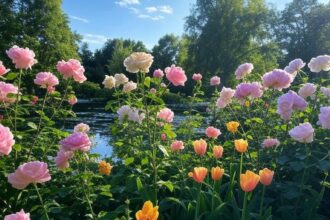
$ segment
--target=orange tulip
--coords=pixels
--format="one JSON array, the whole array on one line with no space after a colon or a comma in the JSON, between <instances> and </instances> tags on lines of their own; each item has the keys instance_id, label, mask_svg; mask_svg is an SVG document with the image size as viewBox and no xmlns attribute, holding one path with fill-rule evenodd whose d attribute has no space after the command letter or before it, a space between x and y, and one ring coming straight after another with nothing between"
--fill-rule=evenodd
<instances>
[{"instance_id":1,"label":"orange tulip","mask_svg":"<svg viewBox=\"0 0 330 220\"><path fill-rule=\"evenodd\" d=\"M188 176L193 178L196 182L201 183L203 182L206 176L208 171L207 168L203 167L195 167L193 171L194 172L190 172L189 171Z\"/></svg>"},{"instance_id":2,"label":"orange tulip","mask_svg":"<svg viewBox=\"0 0 330 220\"><path fill-rule=\"evenodd\" d=\"M233 133L237 132L238 130L238 128L240 124L238 122L232 121L230 122L229 122L226 124L227 128L227 130Z\"/></svg>"},{"instance_id":3,"label":"orange tulip","mask_svg":"<svg viewBox=\"0 0 330 220\"><path fill-rule=\"evenodd\" d=\"M195 153L201 156L205 154L207 149L207 144L205 140L201 139L199 140L193 141L193 145Z\"/></svg>"},{"instance_id":4,"label":"orange tulip","mask_svg":"<svg viewBox=\"0 0 330 220\"><path fill-rule=\"evenodd\" d=\"M264 186L267 186L271 184L272 182L273 177L274 173L275 172L268 169L269 168L264 168L264 169L259 171L260 181Z\"/></svg>"},{"instance_id":5,"label":"orange tulip","mask_svg":"<svg viewBox=\"0 0 330 220\"><path fill-rule=\"evenodd\" d=\"M139 210L135 215L137 220L157 220L159 215L158 208L158 206L153 207L153 205L151 201L146 201L143 206L142 210Z\"/></svg>"},{"instance_id":6,"label":"orange tulip","mask_svg":"<svg viewBox=\"0 0 330 220\"><path fill-rule=\"evenodd\" d=\"M213 154L214 158L219 159L222 157L223 153L223 147L221 146L214 146L213 149Z\"/></svg>"},{"instance_id":7,"label":"orange tulip","mask_svg":"<svg viewBox=\"0 0 330 220\"><path fill-rule=\"evenodd\" d=\"M248 143L247 141L242 139L239 139L234 141L235 148L238 152L243 153L247 151Z\"/></svg>"},{"instance_id":8,"label":"orange tulip","mask_svg":"<svg viewBox=\"0 0 330 220\"><path fill-rule=\"evenodd\" d=\"M247 170L245 174L240 174L240 185L243 191L248 192L253 191L257 185L260 179L260 176L251 171Z\"/></svg>"},{"instance_id":9,"label":"orange tulip","mask_svg":"<svg viewBox=\"0 0 330 220\"><path fill-rule=\"evenodd\" d=\"M212 167L211 172L211 176L214 181L218 181L222 178L224 173L224 169L221 169L221 168L217 166L218 167Z\"/></svg>"}]
</instances>

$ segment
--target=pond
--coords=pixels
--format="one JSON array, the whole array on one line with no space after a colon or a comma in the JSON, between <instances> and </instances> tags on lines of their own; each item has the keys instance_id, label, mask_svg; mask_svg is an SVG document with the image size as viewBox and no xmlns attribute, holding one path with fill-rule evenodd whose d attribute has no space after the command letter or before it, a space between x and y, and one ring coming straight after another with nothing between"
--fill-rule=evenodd
<instances>
[{"instance_id":1,"label":"pond","mask_svg":"<svg viewBox=\"0 0 330 220\"><path fill-rule=\"evenodd\" d=\"M118 115L104 110L105 102L100 102L84 100L79 100L79 102L75 105L73 109L75 111L77 118L69 118L65 119L64 125L64 129L70 132L72 132L75 125L79 123L84 123L89 125L91 130L90 131L93 137L92 139L93 147L91 148L91 152L100 154L102 158L112 155L111 136L109 127L113 122ZM188 108L184 106L180 105L168 105L175 113L174 121L173 122L174 126L178 125L186 117L181 113ZM205 109L208 103L203 103L199 106L202 112L205 112Z\"/></svg>"}]
</instances>

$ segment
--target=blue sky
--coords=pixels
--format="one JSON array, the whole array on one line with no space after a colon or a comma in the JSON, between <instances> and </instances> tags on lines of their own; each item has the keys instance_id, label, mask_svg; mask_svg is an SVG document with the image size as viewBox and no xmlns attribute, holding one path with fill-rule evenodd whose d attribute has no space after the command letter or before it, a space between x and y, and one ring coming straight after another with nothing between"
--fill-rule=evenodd
<instances>
[{"instance_id":1,"label":"blue sky","mask_svg":"<svg viewBox=\"0 0 330 220\"><path fill-rule=\"evenodd\" d=\"M88 43L91 50L101 48L105 41L110 38L128 38L143 41L149 50L157 43L158 39L168 33L172 33L180 36L184 30L184 18L189 15L190 9L195 0L78 0L63 0L63 10L68 15L71 28L83 36L83 41ZM281 9L292 0L265 0ZM321 2L328 2L328 0L321 0Z\"/></svg>"}]
</instances>

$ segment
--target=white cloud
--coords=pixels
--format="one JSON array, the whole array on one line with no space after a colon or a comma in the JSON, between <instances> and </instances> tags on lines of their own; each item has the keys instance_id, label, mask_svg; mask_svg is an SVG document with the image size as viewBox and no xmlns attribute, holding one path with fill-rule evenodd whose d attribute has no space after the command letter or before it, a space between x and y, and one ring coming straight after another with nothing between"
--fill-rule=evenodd
<instances>
[{"instance_id":1,"label":"white cloud","mask_svg":"<svg viewBox=\"0 0 330 220\"><path fill-rule=\"evenodd\" d=\"M146 7L145 10L149 13L153 13L158 11L158 9L156 7L152 6L150 7Z\"/></svg>"},{"instance_id":2,"label":"white cloud","mask_svg":"<svg viewBox=\"0 0 330 220\"><path fill-rule=\"evenodd\" d=\"M173 12L173 8L171 6L167 5L162 5L164 6L159 6L158 9L160 12L167 14L172 14Z\"/></svg>"},{"instance_id":3,"label":"white cloud","mask_svg":"<svg viewBox=\"0 0 330 220\"><path fill-rule=\"evenodd\" d=\"M115 3L123 7L125 7L131 5L136 5L140 4L140 1L138 0L118 0L120 1L116 1Z\"/></svg>"},{"instance_id":4,"label":"white cloud","mask_svg":"<svg viewBox=\"0 0 330 220\"><path fill-rule=\"evenodd\" d=\"M94 44L104 44L107 40L108 38L106 36L102 35L88 34L84 34L83 37L82 41L87 43Z\"/></svg>"},{"instance_id":5,"label":"white cloud","mask_svg":"<svg viewBox=\"0 0 330 220\"><path fill-rule=\"evenodd\" d=\"M89 20L84 18L79 17L71 15L69 16L72 20L76 20L84 23L89 23Z\"/></svg>"},{"instance_id":6,"label":"white cloud","mask_svg":"<svg viewBox=\"0 0 330 220\"><path fill-rule=\"evenodd\" d=\"M153 16L144 14L140 14L139 13L138 18L145 19L149 19L155 21L161 20L165 18L165 17L161 15Z\"/></svg>"},{"instance_id":7,"label":"white cloud","mask_svg":"<svg viewBox=\"0 0 330 220\"><path fill-rule=\"evenodd\" d=\"M140 14L140 10L139 9L134 7L130 7L129 10L130 10L135 14Z\"/></svg>"}]
</instances>

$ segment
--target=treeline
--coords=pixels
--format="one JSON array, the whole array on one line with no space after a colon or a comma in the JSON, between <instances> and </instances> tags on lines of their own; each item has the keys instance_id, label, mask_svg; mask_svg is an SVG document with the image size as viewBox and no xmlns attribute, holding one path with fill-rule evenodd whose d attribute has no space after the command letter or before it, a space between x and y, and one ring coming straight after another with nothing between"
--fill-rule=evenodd
<instances>
[{"instance_id":1,"label":"treeline","mask_svg":"<svg viewBox=\"0 0 330 220\"><path fill-rule=\"evenodd\" d=\"M0 51L4 51L10 46L16 44L33 48L38 58L43 65L36 65L36 69L50 70L59 59L63 59L80 56L86 71L86 76L91 83L87 85L92 88L98 88L106 75L125 72L122 62L132 51L145 51L152 53L154 57L154 62L152 71L156 68L163 69L171 64L175 64L184 68L189 77L196 72L203 73L204 86L207 87L210 76L218 75L226 85L232 85L233 73L238 65L244 62L250 62L254 64L255 68L254 72L260 75L276 67L283 67L291 60L298 57L306 61L317 55L329 53L330 49L330 3L322 4L315 0L294 0L281 11L267 5L265 0L197 0L186 20L185 27L185 32L181 37L170 34L163 36L153 48L149 51L142 42L128 39L109 39L101 49L91 52L86 44L82 44L78 54L77 45L80 40L79 35L71 32L68 23L68 19L61 9L61 0L0 0ZM192 85L189 84L180 90L188 94ZM4 60L5 54L0 54L0 60Z\"/></svg>"}]
</instances>

